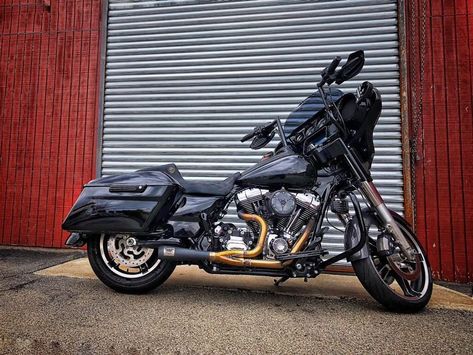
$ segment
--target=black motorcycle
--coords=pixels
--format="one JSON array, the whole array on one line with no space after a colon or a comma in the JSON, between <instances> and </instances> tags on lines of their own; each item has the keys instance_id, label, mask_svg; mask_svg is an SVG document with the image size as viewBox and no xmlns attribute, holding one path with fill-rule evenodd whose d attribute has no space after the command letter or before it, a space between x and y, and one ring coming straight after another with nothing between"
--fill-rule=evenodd
<instances>
[{"instance_id":1,"label":"black motorcycle","mask_svg":"<svg viewBox=\"0 0 473 355\"><path fill-rule=\"evenodd\" d=\"M408 223L399 215L388 209L372 181L370 169L374 154L373 131L381 112L381 96L370 82L363 82L355 94L333 95L326 89L333 83L340 84L358 74L364 65L364 51L358 51L351 54L339 70L340 57L336 57L329 66L322 71L317 93L311 96L322 100L324 107L286 134L279 119L257 127L243 138L242 142L252 139L250 147L255 150L265 147L278 132L280 142L272 153L264 155L260 162L243 173L237 173L220 182L188 181L182 177L176 165L169 164L120 175L99 178L87 183L63 224L63 229L72 232L65 245L78 247L88 243L88 255L92 268L100 280L117 291L129 293L142 293L159 286L170 276L177 264L196 264L208 273L257 275L277 277L276 286L290 278L314 278L328 266L343 259L349 261L363 286L379 302L391 310L415 312L423 308L429 301L432 291L432 275L426 255ZM328 228L322 224L330 209L344 225L345 250L337 255L330 255L321 245ZM232 202L236 203L238 217L247 223L245 229L222 220Z\"/></svg>"}]
</instances>

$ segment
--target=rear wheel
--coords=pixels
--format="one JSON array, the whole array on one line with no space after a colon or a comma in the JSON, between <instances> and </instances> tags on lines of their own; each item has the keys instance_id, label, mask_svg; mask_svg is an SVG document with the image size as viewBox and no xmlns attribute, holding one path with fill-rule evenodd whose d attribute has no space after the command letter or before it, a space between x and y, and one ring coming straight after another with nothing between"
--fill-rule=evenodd
<instances>
[{"instance_id":1,"label":"rear wheel","mask_svg":"<svg viewBox=\"0 0 473 355\"><path fill-rule=\"evenodd\" d=\"M93 270L99 279L105 284L116 291L126 293L144 293L157 287L167 280L172 273L176 265L171 262L158 259L158 252L154 249L127 245L128 235L122 234L115 234L109 235L103 234L99 237L90 239L88 243L88 255L89 261Z\"/></svg>"},{"instance_id":2,"label":"rear wheel","mask_svg":"<svg viewBox=\"0 0 473 355\"><path fill-rule=\"evenodd\" d=\"M417 240L416 236L407 223L402 217L395 215L395 219L407 240L416 253L416 261L412 262L408 261L397 247L394 254L388 257L379 255L376 246L376 241L377 235L369 235L368 242L369 257L365 259L359 260L352 262L353 267L358 278L365 288L377 301L390 310L401 312L416 312L422 310L430 300L432 292L432 276L428 260L423 249Z\"/></svg>"}]
</instances>

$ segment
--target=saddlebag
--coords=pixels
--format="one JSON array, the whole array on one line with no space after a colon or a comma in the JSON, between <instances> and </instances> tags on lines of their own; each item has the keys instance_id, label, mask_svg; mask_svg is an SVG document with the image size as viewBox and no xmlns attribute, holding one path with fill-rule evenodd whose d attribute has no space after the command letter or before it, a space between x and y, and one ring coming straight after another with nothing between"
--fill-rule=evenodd
<instances>
[{"instance_id":1,"label":"saddlebag","mask_svg":"<svg viewBox=\"0 0 473 355\"><path fill-rule=\"evenodd\" d=\"M161 224L166 223L171 214L176 210L178 202L182 195L182 187L171 177L162 171L137 171L132 173L105 177L94 180L85 185L82 192L63 223L63 229L73 232L95 233L106 232L147 232L152 231Z\"/></svg>"}]
</instances>

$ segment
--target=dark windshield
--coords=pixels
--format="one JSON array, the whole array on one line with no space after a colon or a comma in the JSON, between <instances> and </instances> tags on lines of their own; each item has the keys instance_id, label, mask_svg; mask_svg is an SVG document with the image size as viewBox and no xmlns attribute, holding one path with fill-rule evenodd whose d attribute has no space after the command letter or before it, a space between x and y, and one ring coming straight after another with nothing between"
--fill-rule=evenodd
<instances>
[{"instance_id":1,"label":"dark windshield","mask_svg":"<svg viewBox=\"0 0 473 355\"><path fill-rule=\"evenodd\" d=\"M284 131L286 136L289 136L292 131L300 125L306 121L311 118L319 111L324 108L323 102L320 95L318 91L316 91L309 96L296 107L288 116L284 125ZM331 89L327 91L329 102L331 97L334 102L344 94L341 90L337 89Z\"/></svg>"}]
</instances>

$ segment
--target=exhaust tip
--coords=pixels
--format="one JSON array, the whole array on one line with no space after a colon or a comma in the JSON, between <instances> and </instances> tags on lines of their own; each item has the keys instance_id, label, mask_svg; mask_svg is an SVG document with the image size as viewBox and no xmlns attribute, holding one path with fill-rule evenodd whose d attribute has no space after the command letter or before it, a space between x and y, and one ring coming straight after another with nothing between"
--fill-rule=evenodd
<instances>
[{"instance_id":1,"label":"exhaust tip","mask_svg":"<svg viewBox=\"0 0 473 355\"><path fill-rule=\"evenodd\" d=\"M66 246L73 248L79 248L85 245L86 244L86 240L80 233L74 232L76 233L71 233L71 234L68 238L65 243Z\"/></svg>"}]
</instances>

